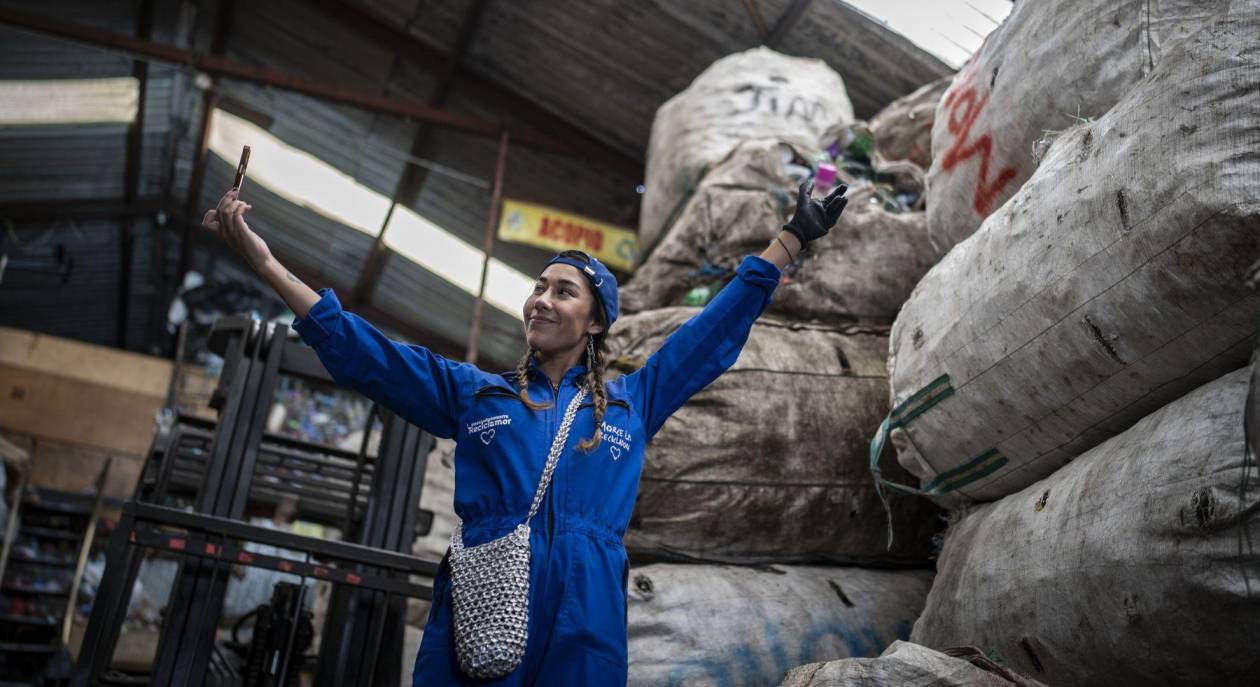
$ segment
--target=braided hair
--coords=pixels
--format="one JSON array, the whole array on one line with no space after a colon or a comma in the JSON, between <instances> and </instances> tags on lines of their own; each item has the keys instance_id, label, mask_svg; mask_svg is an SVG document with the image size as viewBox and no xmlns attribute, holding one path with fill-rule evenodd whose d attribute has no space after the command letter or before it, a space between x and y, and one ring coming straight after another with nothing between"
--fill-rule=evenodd
<instances>
[{"instance_id":1,"label":"braided hair","mask_svg":"<svg viewBox=\"0 0 1260 687\"><path fill-rule=\"evenodd\" d=\"M608 350L606 342L607 334L606 324L603 332L592 336L594 340L594 359L589 366L583 382L587 392L592 397L594 408L594 420L595 430L593 436L579 443L578 449L585 453L590 453L598 447L602 440L602 426L607 406L607 394L604 379L604 374ZM597 318L602 325L606 320L602 308L599 308Z\"/></svg>"},{"instance_id":2,"label":"braided hair","mask_svg":"<svg viewBox=\"0 0 1260 687\"><path fill-rule=\"evenodd\" d=\"M531 348L520 360L517 365L515 372L519 396L525 405L532 410L538 410L550 408L552 404L546 403L539 403L532 400L528 394L528 370L531 359L536 358L538 353L537 351Z\"/></svg>"},{"instance_id":3,"label":"braided hair","mask_svg":"<svg viewBox=\"0 0 1260 687\"><path fill-rule=\"evenodd\" d=\"M595 413L594 422L595 427L593 436L578 443L578 449L585 453L589 453L597 448L602 440L602 426L607 406L607 394L604 379L608 349L607 345L608 323L604 310L596 299L594 309L595 319L602 328L600 334L591 335L594 352L594 361L588 361L588 368L583 380L583 385L592 399ZM538 351L531 348L518 362L515 372L519 396L524 404L533 411L549 408L551 404L534 402L528 395L528 370L530 361L538 356ZM588 256L583 251L563 251L561 255L589 263Z\"/></svg>"}]
</instances>

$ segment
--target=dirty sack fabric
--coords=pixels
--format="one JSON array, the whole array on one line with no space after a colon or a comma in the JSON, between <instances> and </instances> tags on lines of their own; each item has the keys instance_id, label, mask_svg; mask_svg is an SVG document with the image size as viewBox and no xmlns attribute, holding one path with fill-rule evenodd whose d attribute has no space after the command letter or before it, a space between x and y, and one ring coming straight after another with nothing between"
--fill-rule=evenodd
<instances>
[{"instance_id":1,"label":"dirty sack fabric","mask_svg":"<svg viewBox=\"0 0 1260 687\"><path fill-rule=\"evenodd\" d=\"M1260 636L1260 557L1256 551L1260 520L1260 470L1244 449L1243 414L1250 372L1244 368L1208 384L1148 416L1126 432L1090 450L1052 476L998 502L977 507L949 529L938 565L938 576L911 640L932 647L971 643L1016 669L1054 685L1255 685L1260 666L1254 640Z\"/></svg>"},{"instance_id":2,"label":"dirty sack fabric","mask_svg":"<svg viewBox=\"0 0 1260 687\"><path fill-rule=\"evenodd\" d=\"M915 190L922 191L926 181L926 174L932 163L931 138L936 109L945 91L953 81L951 75L927 84L891 103L872 118L868 125L874 144L872 166L877 172L894 175L898 189L904 191ZM913 165L913 170L906 166Z\"/></svg>"},{"instance_id":3,"label":"dirty sack fabric","mask_svg":"<svg viewBox=\"0 0 1260 687\"><path fill-rule=\"evenodd\" d=\"M1260 28L1260 12L1218 23L1171 49L1153 73L1102 118L1058 137L1036 174L970 238L956 247L919 282L892 329L889 366L894 410L872 450L890 433L903 467L923 479L922 491L945 502L997 499L1044 478L1082 452L1129 427L1140 418L1211 379L1246 364L1260 327L1260 295L1244 286L1246 271L1260 249L1260 132L1260 53L1254 49Z\"/></svg>"},{"instance_id":4,"label":"dirty sack fabric","mask_svg":"<svg viewBox=\"0 0 1260 687\"><path fill-rule=\"evenodd\" d=\"M970 235L1029 179L1035 168L1033 150L1035 142L1080 122L1100 118L1161 63L1170 45L1198 30L1231 5L1241 8L1255 0L1164 0L1153 3L1146 0L1046 0L1017 3L1005 21L988 36L978 51L954 79L937 110L932 131L933 162L928 175L927 208L931 236L942 253Z\"/></svg>"},{"instance_id":5,"label":"dirty sack fabric","mask_svg":"<svg viewBox=\"0 0 1260 687\"><path fill-rule=\"evenodd\" d=\"M624 542L634 561L655 560L728 562L820 562L900 565L925 563L930 553L932 535L940 529L939 510L924 499L902 498L893 501L894 549L887 550L887 522L866 465L866 438L886 410L884 366L888 340L880 329L811 327L762 317L754 326L735 365L671 416L647 448L635 509ZM614 367L632 369L696 311L692 308L670 308L624 317L612 328L610 342Z\"/></svg>"},{"instance_id":6,"label":"dirty sack fabric","mask_svg":"<svg viewBox=\"0 0 1260 687\"><path fill-rule=\"evenodd\" d=\"M763 46L721 58L703 72L688 87L659 107L651 129L645 173L646 179L639 224L640 255L645 255L669 227L709 165L722 159L741 142L756 139L779 140L808 149L817 149L825 132L831 127L852 122L855 116L842 78L822 60L786 56Z\"/></svg>"},{"instance_id":7,"label":"dirty sack fabric","mask_svg":"<svg viewBox=\"0 0 1260 687\"><path fill-rule=\"evenodd\" d=\"M773 140L742 143L710 170L654 252L622 290L622 306L628 313L679 305L691 289L719 283L733 273L742 255L760 250L777 235L795 207L796 191L783 165L785 144ZM850 204L829 234L810 244L798 258L795 270L780 286L768 310L771 315L828 323L891 324L904 300L938 257L928 238L924 212L893 213L886 210L869 188L849 192Z\"/></svg>"},{"instance_id":8,"label":"dirty sack fabric","mask_svg":"<svg viewBox=\"0 0 1260 687\"><path fill-rule=\"evenodd\" d=\"M792 669L779 687L1040 687L1041 683L1023 677L982 658L972 662L966 659L898 639L877 658L852 658L803 665Z\"/></svg>"},{"instance_id":9,"label":"dirty sack fabric","mask_svg":"<svg viewBox=\"0 0 1260 687\"><path fill-rule=\"evenodd\" d=\"M629 684L633 686L693 685L754 686L778 684L788 669L801 663L857 656L875 656L896 639L904 639L921 609L932 579L930 570L886 571L856 568L773 565L759 567L657 564L631 568L628 588Z\"/></svg>"}]
</instances>

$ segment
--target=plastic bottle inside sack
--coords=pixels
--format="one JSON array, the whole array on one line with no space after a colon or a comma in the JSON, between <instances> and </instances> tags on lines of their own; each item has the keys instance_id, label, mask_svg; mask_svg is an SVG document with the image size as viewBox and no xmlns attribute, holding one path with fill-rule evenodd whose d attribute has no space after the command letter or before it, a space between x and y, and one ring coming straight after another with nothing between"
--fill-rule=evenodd
<instances>
[{"instance_id":1,"label":"plastic bottle inside sack","mask_svg":"<svg viewBox=\"0 0 1260 687\"><path fill-rule=\"evenodd\" d=\"M812 196L817 197L822 197L829 193L835 185L837 178L837 168L832 164L828 162L821 162L818 166L814 179L815 183Z\"/></svg>"}]
</instances>

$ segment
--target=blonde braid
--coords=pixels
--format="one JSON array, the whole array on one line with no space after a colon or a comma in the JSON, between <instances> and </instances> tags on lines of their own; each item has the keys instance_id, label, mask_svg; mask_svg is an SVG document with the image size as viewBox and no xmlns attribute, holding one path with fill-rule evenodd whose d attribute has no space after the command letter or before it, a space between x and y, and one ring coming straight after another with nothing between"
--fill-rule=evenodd
<instances>
[{"instance_id":1,"label":"blonde braid","mask_svg":"<svg viewBox=\"0 0 1260 687\"><path fill-rule=\"evenodd\" d=\"M516 370L517 385L519 390L519 395L524 404L532 410L539 410L551 407L551 404L533 402L528 395L528 370L530 361L535 355L535 351L531 349L519 360Z\"/></svg>"},{"instance_id":2,"label":"blonde braid","mask_svg":"<svg viewBox=\"0 0 1260 687\"><path fill-rule=\"evenodd\" d=\"M587 372L584 378L584 385L593 400L595 415L594 420L595 430L593 436L579 443L578 449L585 453L590 453L599 446L602 440L602 426L607 406L607 394L603 378L607 351L604 334L596 336L595 355L595 363Z\"/></svg>"}]
</instances>

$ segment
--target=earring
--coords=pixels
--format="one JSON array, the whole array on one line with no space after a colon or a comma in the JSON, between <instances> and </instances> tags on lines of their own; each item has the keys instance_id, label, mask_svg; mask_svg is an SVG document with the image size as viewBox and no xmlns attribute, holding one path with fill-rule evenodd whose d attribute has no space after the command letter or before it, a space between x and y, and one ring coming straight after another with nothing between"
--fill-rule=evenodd
<instances>
[{"instance_id":1,"label":"earring","mask_svg":"<svg viewBox=\"0 0 1260 687\"><path fill-rule=\"evenodd\" d=\"M594 371L595 363L595 349L593 337L588 335L587 352L587 365L588 371Z\"/></svg>"}]
</instances>

